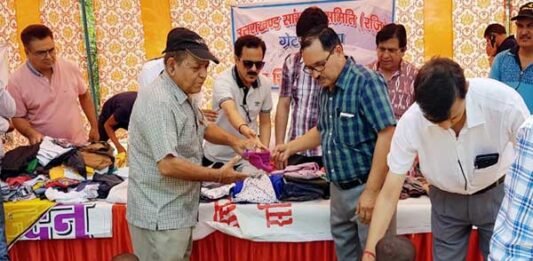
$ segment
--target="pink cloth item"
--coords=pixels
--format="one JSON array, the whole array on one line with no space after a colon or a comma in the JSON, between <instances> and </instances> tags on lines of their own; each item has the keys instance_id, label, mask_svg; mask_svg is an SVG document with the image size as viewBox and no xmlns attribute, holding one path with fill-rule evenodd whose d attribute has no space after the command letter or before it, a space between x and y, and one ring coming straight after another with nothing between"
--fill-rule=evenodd
<instances>
[{"instance_id":1,"label":"pink cloth item","mask_svg":"<svg viewBox=\"0 0 533 261\"><path fill-rule=\"evenodd\" d=\"M271 155L269 151L261 151L259 152L247 150L242 154L243 158L247 160L255 167L270 173L274 170L273 166L270 162Z\"/></svg>"},{"instance_id":2,"label":"pink cloth item","mask_svg":"<svg viewBox=\"0 0 533 261\"><path fill-rule=\"evenodd\" d=\"M80 109L78 96L87 93L87 88L78 66L61 58L57 58L53 68L53 73L50 81L35 70L28 62L24 63L10 76L7 87L16 104L16 112L15 117L21 117L29 121L32 127L45 136L49 136L55 138L63 138L77 145L80 145L87 142L87 135L83 127L82 115Z\"/></svg>"},{"instance_id":3,"label":"pink cloth item","mask_svg":"<svg viewBox=\"0 0 533 261\"><path fill-rule=\"evenodd\" d=\"M304 163L296 165L291 165L286 167L284 171L284 175L286 176L305 179L312 179L321 177L324 173L320 171L319 165L317 163L313 162L307 162L309 163Z\"/></svg>"}]
</instances>

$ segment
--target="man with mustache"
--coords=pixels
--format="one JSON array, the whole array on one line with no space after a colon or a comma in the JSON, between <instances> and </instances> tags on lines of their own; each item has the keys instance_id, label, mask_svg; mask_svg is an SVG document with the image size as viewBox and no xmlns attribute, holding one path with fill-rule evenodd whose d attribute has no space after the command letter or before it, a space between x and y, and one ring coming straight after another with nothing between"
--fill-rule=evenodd
<instances>
[{"instance_id":1,"label":"man with mustache","mask_svg":"<svg viewBox=\"0 0 533 261\"><path fill-rule=\"evenodd\" d=\"M8 90L16 102L16 113L12 120L15 128L28 139L30 144L36 144L41 142L44 136L49 136L53 138L63 138L75 144L80 145L87 142L87 135L83 127L83 122L79 112L78 101L90 124L89 140L94 141L99 140L98 129L95 110L90 93L77 66L70 62L56 57L56 48L52 31L46 26L39 24L27 26L21 33L21 38L27 58L26 62L17 69L10 78L7 86Z\"/></svg>"},{"instance_id":2,"label":"man with mustache","mask_svg":"<svg viewBox=\"0 0 533 261\"><path fill-rule=\"evenodd\" d=\"M271 92L272 82L266 77L259 74L264 65L264 57L266 50L266 46L263 40L255 36L246 35L238 38L234 45L234 56L235 66L222 73L215 81L213 89L212 108L219 111L216 124L230 133L238 137L259 140L265 150L269 144L271 135L271 115L272 103ZM206 142L204 148L203 165L218 168L233 157L235 153L228 147Z\"/></svg>"},{"instance_id":3,"label":"man with mustache","mask_svg":"<svg viewBox=\"0 0 533 261\"><path fill-rule=\"evenodd\" d=\"M331 182L330 189L331 196L330 213L331 231L334 239L337 260L359 260L362 255L372 214L376 198L380 190L387 172L386 158L396 123L388 97L386 84L382 76L370 69L356 63L353 57L346 56L341 42L336 32L331 28L318 28L310 31L301 41L301 52L305 66L304 71L312 76L320 84L318 125L305 134L286 144L278 145L275 150L274 157L282 166L292 154L322 145L323 160L327 176Z\"/></svg>"},{"instance_id":4,"label":"man with mustache","mask_svg":"<svg viewBox=\"0 0 533 261\"><path fill-rule=\"evenodd\" d=\"M489 77L505 83L516 90L523 98L529 110L533 112L533 69L531 65L533 61L533 2L530 2L520 7L518 15L510 19L515 22L517 30L516 34L517 40L517 46L506 51L499 53L494 59Z\"/></svg>"},{"instance_id":5,"label":"man with mustache","mask_svg":"<svg viewBox=\"0 0 533 261\"><path fill-rule=\"evenodd\" d=\"M182 27L171 29L168 35L164 60L165 69L148 87L140 89L133 107L129 127L129 175L127 219L135 255L141 260L189 260L192 248L192 230L198 219L198 211L201 181L208 181L222 183L231 183L246 178L244 174L234 171L233 166L236 160L232 160L220 169L213 169L200 166L202 158L202 143L204 138L210 142L231 146L236 152L242 153L248 144L213 124L208 123L196 104L192 102L190 95L200 92L207 77L208 67L211 61L215 63L220 62L210 51L204 40L197 33Z\"/></svg>"}]
</instances>

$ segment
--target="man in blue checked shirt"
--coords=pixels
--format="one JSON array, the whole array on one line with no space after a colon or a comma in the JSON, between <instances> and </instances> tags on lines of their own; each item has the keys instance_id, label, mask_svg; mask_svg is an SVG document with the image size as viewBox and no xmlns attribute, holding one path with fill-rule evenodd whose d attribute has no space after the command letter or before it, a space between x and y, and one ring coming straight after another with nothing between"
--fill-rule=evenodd
<instances>
[{"instance_id":1,"label":"man in blue checked shirt","mask_svg":"<svg viewBox=\"0 0 533 261\"><path fill-rule=\"evenodd\" d=\"M387 169L386 158L396 123L387 92L387 86L382 76L363 66L355 63L354 59L344 55L343 47L335 31L330 28L316 28L302 39L301 46L302 57L305 65L304 71L317 80L322 88L319 99L319 114L318 125L310 130L304 135L288 143L276 147L274 155L279 165L285 165L290 155L322 145L323 160L328 177L331 182L331 210L330 217L332 234L335 241L337 260L359 260L362 255L362 248L365 244L368 228L377 195L381 189Z\"/></svg>"},{"instance_id":2,"label":"man in blue checked shirt","mask_svg":"<svg viewBox=\"0 0 533 261\"><path fill-rule=\"evenodd\" d=\"M517 137L517 155L513 164L507 174L505 185L505 195L496 221L493 235L491 240L489 260L499 261L502 260L533 260L533 150L533 117L530 117L519 130Z\"/></svg>"}]
</instances>

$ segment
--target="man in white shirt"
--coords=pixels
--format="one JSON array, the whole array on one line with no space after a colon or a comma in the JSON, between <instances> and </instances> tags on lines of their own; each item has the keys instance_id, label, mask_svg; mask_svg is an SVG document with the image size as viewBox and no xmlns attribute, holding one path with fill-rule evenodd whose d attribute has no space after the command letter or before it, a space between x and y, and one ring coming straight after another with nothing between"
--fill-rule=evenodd
<instances>
[{"instance_id":1,"label":"man in white shirt","mask_svg":"<svg viewBox=\"0 0 533 261\"><path fill-rule=\"evenodd\" d=\"M247 35L238 38L234 45L235 66L222 73L215 81L213 92L213 108L220 111L215 123L231 134L240 138L244 137L250 139L257 138L265 147L269 144L271 133L271 117L272 101L271 92L272 82L260 73L264 63L263 59L266 51L266 46L263 40L255 36ZM221 167L226 162L235 156L235 152L227 147L206 142L204 146L204 153L203 166Z\"/></svg>"},{"instance_id":2,"label":"man in white shirt","mask_svg":"<svg viewBox=\"0 0 533 261\"><path fill-rule=\"evenodd\" d=\"M504 194L503 179L514 158L513 146L519 128L528 116L529 112L523 100L516 91L502 83L491 79L465 79L462 68L452 60L445 58L434 58L421 68L414 83L415 95L415 102L400 119L396 128L388 157L389 173L376 202L363 260L373 260L376 242L384 235L396 206L406 174L418 154L422 173L431 185L429 195L432 205L431 221L433 237L433 260L465 260L472 225L478 228L480 242L479 247L486 260L489 250L489 244L498 210Z\"/></svg>"}]
</instances>

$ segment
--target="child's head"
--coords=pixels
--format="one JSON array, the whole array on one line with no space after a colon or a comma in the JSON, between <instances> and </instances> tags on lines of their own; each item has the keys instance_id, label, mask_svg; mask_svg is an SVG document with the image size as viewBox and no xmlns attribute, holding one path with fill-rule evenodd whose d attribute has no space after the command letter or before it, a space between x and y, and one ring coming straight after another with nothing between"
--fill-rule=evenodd
<instances>
[{"instance_id":1,"label":"child's head","mask_svg":"<svg viewBox=\"0 0 533 261\"><path fill-rule=\"evenodd\" d=\"M408 239L404 237L392 236L386 236L379 241L376 246L376 261L415 261L415 250L413 244Z\"/></svg>"},{"instance_id":2,"label":"child's head","mask_svg":"<svg viewBox=\"0 0 533 261\"><path fill-rule=\"evenodd\" d=\"M136 255L128 253L124 253L113 257L111 261L139 261L139 259Z\"/></svg>"}]
</instances>

